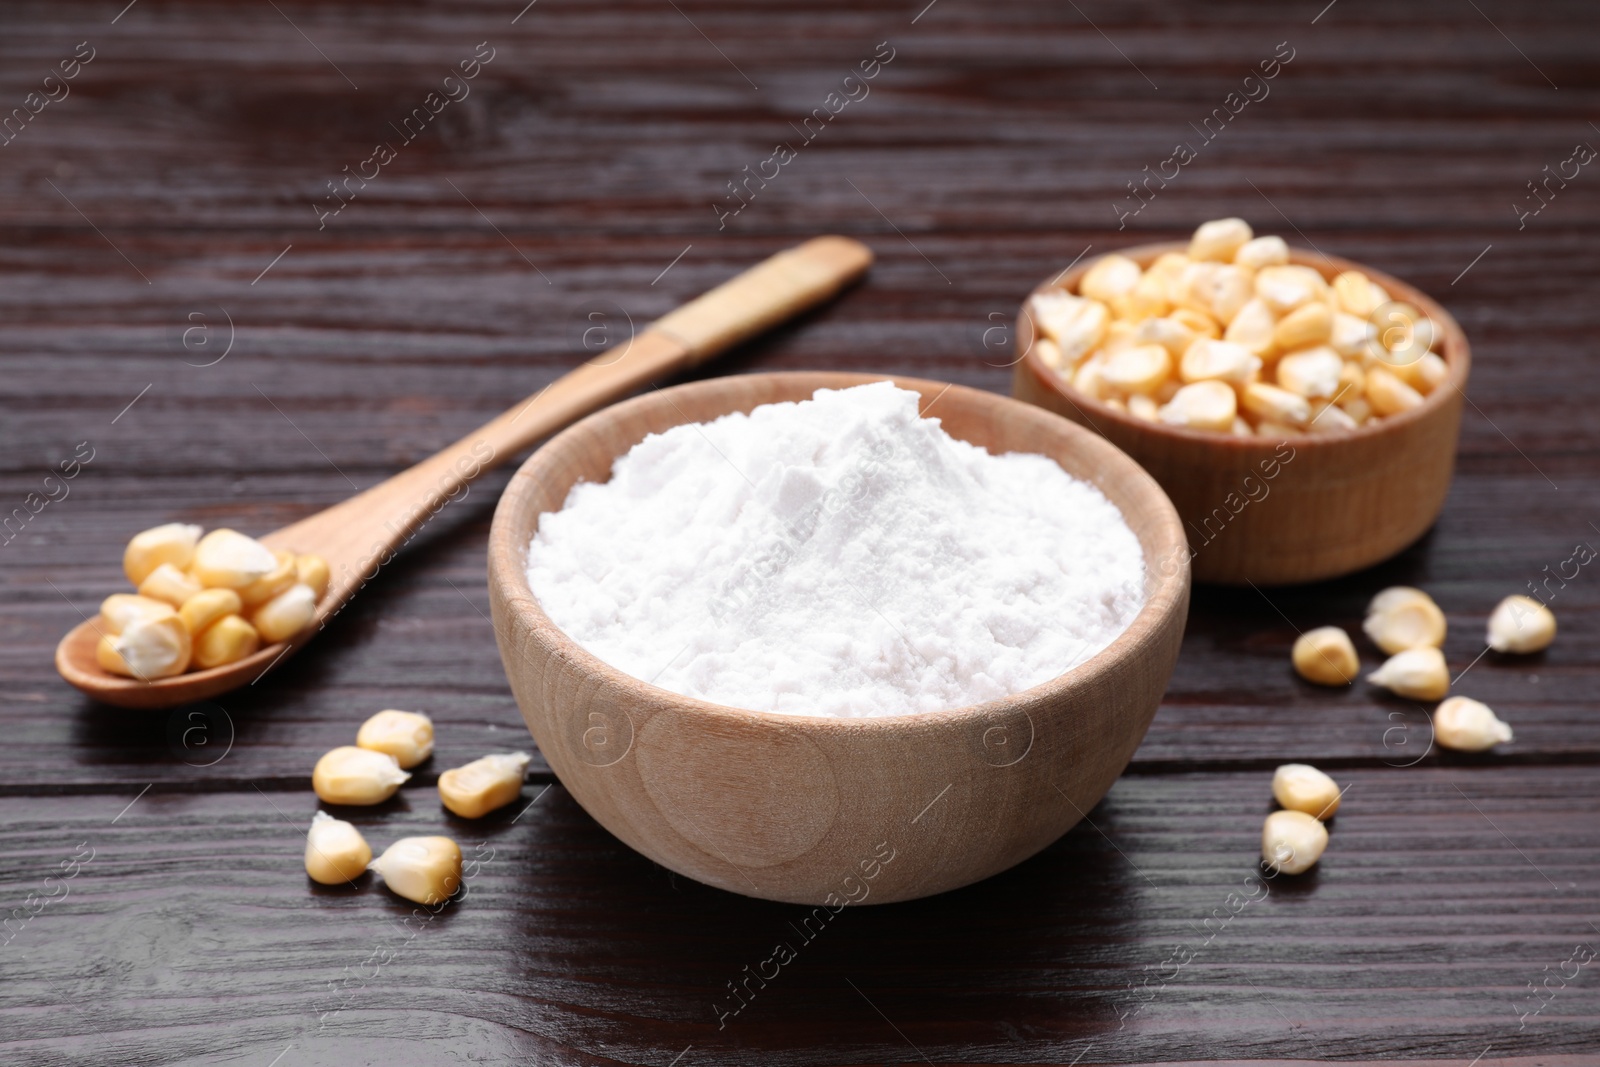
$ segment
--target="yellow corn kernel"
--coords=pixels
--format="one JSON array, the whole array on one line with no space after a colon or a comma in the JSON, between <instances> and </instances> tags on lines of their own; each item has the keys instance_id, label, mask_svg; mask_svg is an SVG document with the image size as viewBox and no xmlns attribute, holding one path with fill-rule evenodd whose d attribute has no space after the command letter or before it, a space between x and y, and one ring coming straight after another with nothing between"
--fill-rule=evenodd
<instances>
[{"instance_id":1,"label":"yellow corn kernel","mask_svg":"<svg viewBox=\"0 0 1600 1067\"><path fill-rule=\"evenodd\" d=\"M1347 394L1345 399L1340 401L1339 405L1359 427L1373 417L1370 403L1362 396L1351 396Z\"/></svg>"},{"instance_id":2,"label":"yellow corn kernel","mask_svg":"<svg viewBox=\"0 0 1600 1067\"><path fill-rule=\"evenodd\" d=\"M1289 248L1281 237L1273 236L1262 236L1253 238L1241 246L1235 254L1233 260L1235 265L1254 271L1270 266L1284 265L1289 262Z\"/></svg>"},{"instance_id":3,"label":"yellow corn kernel","mask_svg":"<svg viewBox=\"0 0 1600 1067\"><path fill-rule=\"evenodd\" d=\"M127 667L129 676L149 681L182 673L188 667L192 653L192 642L188 629L175 611L165 615L143 616L130 621L120 633L111 639L113 649Z\"/></svg>"},{"instance_id":4,"label":"yellow corn kernel","mask_svg":"<svg viewBox=\"0 0 1600 1067\"><path fill-rule=\"evenodd\" d=\"M1293 426L1304 426L1310 419L1310 406L1306 397L1282 388L1262 383L1250 383L1241 391L1241 401L1244 408L1263 420Z\"/></svg>"},{"instance_id":5,"label":"yellow corn kernel","mask_svg":"<svg viewBox=\"0 0 1600 1067\"><path fill-rule=\"evenodd\" d=\"M1277 440L1304 435L1307 431L1303 428L1290 425L1270 419L1260 419L1255 426L1255 434L1259 437L1272 440Z\"/></svg>"},{"instance_id":6,"label":"yellow corn kernel","mask_svg":"<svg viewBox=\"0 0 1600 1067\"><path fill-rule=\"evenodd\" d=\"M272 572L237 590L245 609L250 609L266 602L296 583L298 576L296 557L293 553L281 549L272 551L277 563Z\"/></svg>"},{"instance_id":7,"label":"yellow corn kernel","mask_svg":"<svg viewBox=\"0 0 1600 1067\"><path fill-rule=\"evenodd\" d=\"M1348 634L1337 626L1325 626L1302 633L1294 644L1291 659L1296 672L1307 681L1324 686L1343 686L1351 683L1359 672L1359 658Z\"/></svg>"},{"instance_id":8,"label":"yellow corn kernel","mask_svg":"<svg viewBox=\"0 0 1600 1067\"><path fill-rule=\"evenodd\" d=\"M1261 852L1263 863L1271 870L1292 875L1302 873L1312 867L1324 852L1328 842L1328 832L1321 821L1301 811L1291 810L1278 810L1267 816L1263 826Z\"/></svg>"},{"instance_id":9,"label":"yellow corn kernel","mask_svg":"<svg viewBox=\"0 0 1600 1067\"><path fill-rule=\"evenodd\" d=\"M1395 375L1392 371L1381 366L1374 366L1365 373L1366 397L1375 413L1382 416L1394 415L1421 405L1424 398L1420 393Z\"/></svg>"},{"instance_id":10,"label":"yellow corn kernel","mask_svg":"<svg viewBox=\"0 0 1600 1067\"><path fill-rule=\"evenodd\" d=\"M1136 325L1128 321L1114 320L1108 326L1097 351L1107 356L1131 347L1137 343L1134 339L1137 332Z\"/></svg>"},{"instance_id":11,"label":"yellow corn kernel","mask_svg":"<svg viewBox=\"0 0 1600 1067\"><path fill-rule=\"evenodd\" d=\"M1436 647L1418 647L1399 652L1388 659L1375 671L1367 676L1368 681L1402 696L1420 700L1441 700L1448 692L1450 681L1448 671L1442 652Z\"/></svg>"},{"instance_id":12,"label":"yellow corn kernel","mask_svg":"<svg viewBox=\"0 0 1600 1067\"><path fill-rule=\"evenodd\" d=\"M1166 349L1159 345L1142 345L1118 352L1109 357L1099 375L1103 382L1121 393L1152 393L1167 380L1171 372L1172 360Z\"/></svg>"},{"instance_id":13,"label":"yellow corn kernel","mask_svg":"<svg viewBox=\"0 0 1600 1067\"><path fill-rule=\"evenodd\" d=\"M1196 332L1173 317L1162 316L1149 318L1138 324L1133 337L1135 344L1158 344L1165 348L1174 359L1180 357L1187 348L1198 336Z\"/></svg>"},{"instance_id":14,"label":"yellow corn kernel","mask_svg":"<svg viewBox=\"0 0 1600 1067\"><path fill-rule=\"evenodd\" d=\"M1272 792L1275 800L1286 810L1302 812L1321 821L1335 816L1340 803L1340 790L1332 778L1316 768L1306 764L1284 764L1275 769L1272 781Z\"/></svg>"},{"instance_id":15,"label":"yellow corn kernel","mask_svg":"<svg viewBox=\"0 0 1600 1067\"><path fill-rule=\"evenodd\" d=\"M266 643L274 643L294 637L314 620L316 599L309 586L296 583L256 608L249 616L249 620Z\"/></svg>"},{"instance_id":16,"label":"yellow corn kernel","mask_svg":"<svg viewBox=\"0 0 1600 1067\"><path fill-rule=\"evenodd\" d=\"M1082 394L1093 399L1102 399L1109 395L1109 388L1101 381L1101 374L1105 361L1103 356L1096 354L1083 361L1074 372L1071 380L1073 388Z\"/></svg>"},{"instance_id":17,"label":"yellow corn kernel","mask_svg":"<svg viewBox=\"0 0 1600 1067\"><path fill-rule=\"evenodd\" d=\"M434 729L431 721L425 714L389 709L378 712L365 721L359 729L356 740L357 747L385 753L393 757L401 768L409 769L426 760L432 754L434 742Z\"/></svg>"},{"instance_id":18,"label":"yellow corn kernel","mask_svg":"<svg viewBox=\"0 0 1600 1067\"><path fill-rule=\"evenodd\" d=\"M1169 403L1181 388L1181 384L1176 378L1169 378L1151 397L1159 404Z\"/></svg>"},{"instance_id":19,"label":"yellow corn kernel","mask_svg":"<svg viewBox=\"0 0 1600 1067\"><path fill-rule=\"evenodd\" d=\"M1536 599L1522 595L1511 595L1502 600L1490 615L1487 626L1487 644L1499 653L1527 654L1540 651L1552 644L1556 631L1556 619L1548 607Z\"/></svg>"},{"instance_id":20,"label":"yellow corn kernel","mask_svg":"<svg viewBox=\"0 0 1600 1067\"><path fill-rule=\"evenodd\" d=\"M1324 406L1315 411L1307 427L1308 432L1315 434L1333 434L1347 432L1358 428L1359 424L1343 409L1325 400L1319 400L1314 403Z\"/></svg>"},{"instance_id":21,"label":"yellow corn kernel","mask_svg":"<svg viewBox=\"0 0 1600 1067\"><path fill-rule=\"evenodd\" d=\"M531 758L528 753L490 754L463 766L445 771L439 777L438 788L442 803L454 814L467 818L478 818L517 799L520 793L524 775Z\"/></svg>"},{"instance_id":22,"label":"yellow corn kernel","mask_svg":"<svg viewBox=\"0 0 1600 1067\"><path fill-rule=\"evenodd\" d=\"M100 668L108 673L126 677L134 677L133 673L121 656L116 650L113 635L103 633L96 645L96 659Z\"/></svg>"},{"instance_id":23,"label":"yellow corn kernel","mask_svg":"<svg viewBox=\"0 0 1600 1067\"><path fill-rule=\"evenodd\" d=\"M308 834L304 858L306 872L313 880L321 884L336 885L352 882L366 870L372 859L371 848L355 826L348 822L336 819L319 810L315 814Z\"/></svg>"},{"instance_id":24,"label":"yellow corn kernel","mask_svg":"<svg viewBox=\"0 0 1600 1067\"><path fill-rule=\"evenodd\" d=\"M1230 431L1232 435L1242 437L1250 437L1255 436L1255 432L1250 423L1240 416L1236 415L1231 426Z\"/></svg>"},{"instance_id":25,"label":"yellow corn kernel","mask_svg":"<svg viewBox=\"0 0 1600 1067\"><path fill-rule=\"evenodd\" d=\"M1176 285L1184 270L1191 261L1184 253L1169 252L1158 256L1145 273L1162 281L1166 287L1166 294L1169 303L1175 303Z\"/></svg>"},{"instance_id":26,"label":"yellow corn kernel","mask_svg":"<svg viewBox=\"0 0 1600 1067\"><path fill-rule=\"evenodd\" d=\"M1385 304L1374 313L1373 320L1379 343L1388 354L1382 357L1384 361L1394 366L1401 366L1413 363L1432 348L1435 341L1435 328L1433 322L1418 309L1404 302L1391 302Z\"/></svg>"},{"instance_id":27,"label":"yellow corn kernel","mask_svg":"<svg viewBox=\"0 0 1600 1067\"><path fill-rule=\"evenodd\" d=\"M1449 378L1449 369L1446 360L1434 353L1430 352L1423 355L1415 364L1417 381L1409 383L1420 392L1426 395L1443 384Z\"/></svg>"},{"instance_id":28,"label":"yellow corn kernel","mask_svg":"<svg viewBox=\"0 0 1600 1067\"><path fill-rule=\"evenodd\" d=\"M192 635L197 638L216 622L226 616L239 614L243 607L237 592L227 589L207 589L186 600L178 612Z\"/></svg>"},{"instance_id":29,"label":"yellow corn kernel","mask_svg":"<svg viewBox=\"0 0 1600 1067\"><path fill-rule=\"evenodd\" d=\"M1078 291L1081 296L1111 305L1119 298L1131 293L1142 277L1142 270L1137 263L1125 256L1113 253L1100 257L1091 264L1080 280Z\"/></svg>"},{"instance_id":30,"label":"yellow corn kernel","mask_svg":"<svg viewBox=\"0 0 1600 1067\"><path fill-rule=\"evenodd\" d=\"M1273 342L1283 350L1290 351L1314 345L1321 345L1330 339L1333 321L1333 313L1325 303L1311 302L1302 305L1282 318L1276 325L1273 335Z\"/></svg>"},{"instance_id":31,"label":"yellow corn kernel","mask_svg":"<svg viewBox=\"0 0 1600 1067\"><path fill-rule=\"evenodd\" d=\"M1167 317L1186 327L1197 336L1202 336L1215 339L1222 337L1222 326L1208 313L1195 310L1191 308L1179 306L1169 313Z\"/></svg>"},{"instance_id":32,"label":"yellow corn kernel","mask_svg":"<svg viewBox=\"0 0 1600 1067\"><path fill-rule=\"evenodd\" d=\"M1315 270L1299 265L1267 266L1256 273L1253 291L1279 316L1285 315L1309 302L1320 299L1327 285Z\"/></svg>"},{"instance_id":33,"label":"yellow corn kernel","mask_svg":"<svg viewBox=\"0 0 1600 1067\"><path fill-rule=\"evenodd\" d=\"M440 836L402 838L369 864L369 869L377 872L391 891L408 900L430 906L448 900L462 885L462 856L459 846L449 838Z\"/></svg>"},{"instance_id":34,"label":"yellow corn kernel","mask_svg":"<svg viewBox=\"0 0 1600 1067\"><path fill-rule=\"evenodd\" d=\"M1341 368L1339 378L1339 390L1335 395L1340 403L1350 399L1363 397L1365 389L1365 372L1360 363L1354 360L1346 360Z\"/></svg>"},{"instance_id":35,"label":"yellow corn kernel","mask_svg":"<svg viewBox=\"0 0 1600 1067\"><path fill-rule=\"evenodd\" d=\"M1345 363L1331 347L1321 345L1283 355L1276 363L1275 374L1277 384L1282 388L1309 399L1334 397L1338 391Z\"/></svg>"},{"instance_id":36,"label":"yellow corn kernel","mask_svg":"<svg viewBox=\"0 0 1600 1067\"><path fill-rule=\"evenodd\" d=\"M194 640L194 663L198 668L207 669L232 663L254 654L261 646L261 637L252 625L239 615L229 614L215 621ZM219 592L230 592L225 590L215 590Z\"/></svg>"},{"instance_id":37,"label":"yellow corn kernel","mask_svg":"<svg viewBox=\"0 0 1600 1067\"><path fill-rule=\"evenodd\" d=\"M1209 262L1195 262L1186 267L1179 281L1180 303L1183 307L1206 314L1221 324L1228 324L1251 298L1252 282L1248 272L1228 264Z\"/></svg>"},{"instance_id":38,"label":"yellow corn kernel","mask_svg":"<svg viewBox=\"0 0 1600 1067\"><path fill-rule=\"evenodd\" d=\"M1031 350L1047 367L1059 372L1070 371L1060 347L1045 337L1035 337ZM305 568L303 564L299 568L301 581L310 585L316 593L319 586L306 580ZM325 584L328 576L326 563L319 560L322 564L322 573L323 585L322 592L318 592L318 601L325 590ZM302 557L301 560L317 557Z\"/></svg>"},{"instance_id":39,"label":"yellow corn kernel","mask_svg":"<svg viewBox=\"0 0 1600 1067\"><path fill-rule=\"evenodd\" d=\"M1254 236L1250 226L1244 220L1237 218L1224 218L1203 223L1194 231L1188 250L1190 260L1231 263L1237 254Z\"/></svg>"},{"instance_id":40,"label":"yellow corn kernel","mask_svg":"<svg viewBox=\"0 0 1600 1067\"><path fill-rule=\"evenodd\" d=\"M140 585L150 573L163 563L170 563L181 571L188 566L201 535L201 526L180 523L170 523L143 531L133 537L126 546L123 563L126 576L134 586Z\"/></svg>"},{"instance_id":41,"label":"yellow corn kernel","mask_svg":"<svg viewBox=\"0 0 1600 1067\"><path fill-rule=\"evenodd\" d=\"M1368 319L1373 312L1388 301L1389 297L1384 289L1359 271L1345 271L1334 278L1332 288L1342 311L1362 319Z\"/></svg>"},{"instance_id":42,"label":"yellow corn kernel","mask_svg":"<svg viewBox=\"0 0 1600 1067\"><path fill-rule=\"evenodd\" d=\"M1460 751L1478 752L1487 750L1496 744L1513 741L1513 732L1510 726L1498 718L1486 704L1458 695L1443 701L1436 709L1433 716L1434 738L1443 747Z\"/></svg>"},{"instance_id":43,"label":"yellow corn kernel","mask_svg":"<svg viewBox=\"0 0 1600 1067\"><path fill-rule=\"evenodd\" d=\"M1262 368L1261 360L1245 347L1230 342L1202 338L1197 340L1184 352L1179 368L1181 377L1185 383L1206 380L1218 380L1233 384L1246 384Z\"/></svg>"},{"instance_id":44,"label":"yellow corn kernel","mask_svg":"<svg viewBox=\"0 0 1600 1067\"><path fill-rule=\"evenodd\" d=\"M163 601L177 607L202 590L200 585L171 563L162 563L149 573L138 587L140 596Z\"/></svg>"},{"instance_id":45,"label":"yellow corn kernel","mask_svg":"<svg viewBox=\"0 0 1600 1067\"><path fill-rule=\"evenodd\" d=\"M312 785L317 796L326 803L348 805L374 805L389 799L410 776L399 768L397 761L390 755L353 746L341 746L331 750L319 759L313 771Z\"/></svg>"},{"instance_id":46,"label":"yellow corn kernel","mask_svg":"<svg viewBox=\"0 0 1600 1067\"><path fill-rule=\"evenodd\" d=\"M195 547L192 564L194 575L203 586L242 589L277 569L280 563L269 548L254 539L230 529L219 529L206 534Z\"/></svg>"},{"instance_id":47,"label":"yellow corn kernel","mask_svg":"<svg viewBox=\"0 0 1600 1067\"><path fill-rule=\"evenodd\" d=\"M1059 346L1067 363L1074 364L1099 346L1110 321L1109 311L1104 304L1059 291L1034 294L1029 303L1029 310L1039 332Z\"/></svg>"},{"instance_id":48,"label":"yellow corn kernel","mask_svg":"<svg viewBox=\"0 0 1600 1067\"><path fill-rule=\"evenodd\" d=\"M1333 314L1328 343L1344 358L1358 357L1366 353L1377 338L1376 326L1364 319L1341 311Z\"/></svg>"},{"instance_id":49,"label":"yellow corn kernel","mask_svg":"<svg viewBox=\"0 0 1600 1067\"><path fill-rule=\"evenodd\" d=\"M1165 315L1169 307L1166 295L1167 290L1165 279L1152 274L1143 274L1131 291L1112 301L1112 311L1119 318L1134 322L1141 322L1146 319Z\"/></svg>"},{"instance_id":50,"label":"yellow corn kernel","mask_svg":"<svg viewBox=\"0 0 1600 1067\"><path fill-rule=\"evenodd\" d=\"M1160 410L1161 421L1167 424L1192 429L1231 432L1237 412L1237 399L1234 389L1222 381L1210 380L1182 386Z\"/></svg>"},{"instance_id":51,"label":"yellow corn kernel","mask_svg":"<svg viewBox=\"0 0 1600 1067\"><path fill-rule=\"evenodd\" d=\"M1113 396L1101 401L1108 407L1115 411L1126 413L1127 409L1125 402L1119 397Z\"/></svg>"},{"instance_id":52,"label":"yellow corn kernel","mask_svg":"<svg viewBox=\"0 0 1600 1067\"><path fill-rule=\"evenodd\" d=\"M1154 422L1159 420L1159 405L1156 400L1149 396L1141 394L1133 394L1127 399L1127 410L1131 415L1144 421Z\"/></svg>"},{"instance_id":53,"label":"yellow corn kernel","mask_svg":"<svg viewBox=\"0 0 1600 1067\"><path fill-rule=\"evenodd\" d=\"M1275 350L1274 336L1276 325L1276 318L1270 307L1259 298L1252 298L1242 306L1224 331L1223 338L1228 342L1241 345L1260 358L1268 358Z\"/></svg>"},{"instance_id":54,"label":"yellow corn kernel","mask_svg":"<svg viewBox=\"0 0 1600 1067\"><path fill-rule=\"evenodd\" d=\"M1447 621L1442 611L1427 593L1413 587L1397 586L1385 589L1375 596L1369 605L1363 625L1364 631L1382 651L1391 655L1410 649L1425 647L1441 648L1447 634Z\"/></svg>"},{"instance_id":55,"label":"yellow corn kernel","mask_svg":"<svg viewBox=\"0 0 1600 1067\"><path fill-rule=\"evenodd\" d=\"M137 619L149 617L159 617L174 613L172 605L165 601L135 594L113 594L105 599L101 605L97 629L103 634L120 634L129 624Z\"/></svg>"}]
</instances>

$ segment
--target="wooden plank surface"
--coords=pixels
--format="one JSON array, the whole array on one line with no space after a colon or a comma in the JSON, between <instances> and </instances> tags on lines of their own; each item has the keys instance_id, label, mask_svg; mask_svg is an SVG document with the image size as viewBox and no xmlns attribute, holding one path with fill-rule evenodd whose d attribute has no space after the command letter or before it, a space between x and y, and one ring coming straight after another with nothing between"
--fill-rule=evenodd
<instances>
[{"instance_id":1,"label":"wooden plank surface","mask_svg":"<svg viewBox=\"0 0 1600 1067\"><path fill-rule=\"evenodd\" d=\"M1256 4L711 3L441 2L38 1L0 9L0 118L87 41L94 59L0 151L0 513L11 511L85 441L94 459L0 551L0 914L21 906L83 841L97 850L70 890L0 945L0 1060L22 1063L428 1063L1299 1062L1589 1063L1600 1040L1594 972L1584 968L1524 1027L1513 1007L1597 931L1600 589L1591 566L1554 591L1560 639L1531 661L1479 655L1486 611L1562 565L1579 542L1600 546L1600 379L1594 370L1600 200L1592 167L1533 201L1529 188L1585 141L1599 146L1595 9L1582 3ZM439 754L399 802L359 817L376 841L441 826L428 787L440 766L529 742L503 680L488 622L482 547L503 471L447 510L308 650L249 692L173 715L140 715L87 704L48 667L54 640L119 584L119 548L133 530L176 519L265 531L331 503L426 455L584 359L597 322L613 340L775 250L820 231L860 235L880 254L868 282L840 302L704 371L829 368L905 373L1007 391L1007 324L1024 292L1083 252L1181 236L1200 220L1224 214L1410 279L1449 307L1475 347L1456 481L1438 527L1393 562L1341 581L1288 590L1197 590L1179 667L1143 748L1093 820L1014 873L933 901L845 912L723 1031L711 1004L768 955L795 913L674 879L601 832L556 786L524 818L453 827L496 851L467 896L410 937L392 897L308 890L297 860L312 761L379 706L423 707L439 722ZM1492 703L1518 734L1491 757L1430 750L1423 710L1368 690L1312 691L1287 670L1296 629L1357 622L1367 596L1395 581L1426 586L1449 614L1456 690ZM1162 965L1249 870L1271 767L1292 758L1334 767L1353 785L1320 873L1252 904L1164 986ZM1119 231L1130 190L1265 59L1294 53L1270 85ZM721 229L730 190L866 59L894 53L877 78ZM408 144L392 129L484 41L493 52L469 91ZM397 157L319 229L315 205L385 139ZM340 982L400 947L318 1031ZM552 779L537 761L530 800Z\"/></svg>"}]
</instances>

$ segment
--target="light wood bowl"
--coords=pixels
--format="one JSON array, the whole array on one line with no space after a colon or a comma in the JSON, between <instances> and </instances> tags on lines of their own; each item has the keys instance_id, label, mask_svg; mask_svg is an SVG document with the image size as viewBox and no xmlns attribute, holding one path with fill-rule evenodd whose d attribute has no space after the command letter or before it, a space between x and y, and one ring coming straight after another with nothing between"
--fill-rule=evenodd
<instances>
[{"instance_id":1,"label":"light wood bowl","mask_svg":"<svg viewBox=\"0 0 1600 1067\"><path fill-rule=\"evenodd\" d=\"M1342 259L1292 249L1290 261L1315 268L1329 278L1347 269L1358 269L1382 285L1393 299L1410 302L1434 321L1441 339L1434 349L1447 361L1450 377L1411 412L1370 422L1346 434L1298 435L1284 441L1243 438L1146 422L1072 390L1033 352L1034 326L1026 300L1018 318L1014 395L1094 429L1138 461L1169 494L1189 533L1194 580L1224 584L1283 585L1346 575L1389 558L1420 538L1439 516L1451 481L1470 355L1469 344L1453 317L1423 292L1382 272ZM1173 242L1118 250L1146 267L1164 252L1185 250L1186 245ZM1033 292L1075 288L1092 260L1042 283Z\"/></svg>"},{"instance_id":2,"label":"light wood bowl","mask_svg":"<svg viewBox=\"0 0 1600 1067\"><path fill-rule=\"evenodd\" d=\"M945 712L858 719L767 713L721 706L656 688L600 661L555 627L531 593L525 574L527 549L542 513L559 510L575 482L608 480L613 462L648 434L773 402L806 400L817 390L883 380L881 375L790 373L717 378L651 393L601 411L566 430L537 451L515 475L496 510L489 544L489 581L495 633L509 681L530 730L559 779L594 818L632 848L676 872L733 892L768 899L819 905L907 900L963 886L1010 867L1050 844L1093 808L1126 765L1152 719L1178 654L1188 603L1189 575L1179 517L1152 478L1106 441L1036 407L986 392L915 379L893 379L923 395L923 411L939 418L952 435L995 451L1041 452L1106 493L1141 540L1147 565L1147 602L1128 629L1106 649L1066 674L1012 697Z\"/></svg>"}]
</instances>

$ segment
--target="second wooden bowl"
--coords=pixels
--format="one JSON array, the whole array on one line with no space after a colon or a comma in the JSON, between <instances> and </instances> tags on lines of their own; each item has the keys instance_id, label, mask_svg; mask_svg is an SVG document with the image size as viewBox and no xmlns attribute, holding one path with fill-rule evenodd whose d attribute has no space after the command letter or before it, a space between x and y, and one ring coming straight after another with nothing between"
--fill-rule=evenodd
<instances>
[{"instance_id":1,"label":"second wooden bowl","mask_svg":"<svg viewBox=\"0 0 1600 1067\"><path fill-rule=\"evenodd\" d=\"M1348 574L1385 560L1417 540L1439 517L1451 480L1471 351L1455 319L1423 292L1393 277L1346 260L1293 250L1290 261L1316 269L1329 279L1348 268L1361 271L1384 287L1392 299L1411 303L1434 321L1440 339L1435 349L1449 365L1449 378L1412 411L1367 423L1348 433L1297 436L1283 440L1238 437L1146 422L1075 391L1033 353L1034 325L1025 302L1018 321L1013 394L1094 429L1138 461L1169 494L1189 534L1194 580L1226 584L1280 585L1320 580ZM1118 251L1146 267L1164 252L1185 250L1186 244L1153 244ZM1074 291L1090 260L1036 288Z\"/></svg>"},{"instance_id":2,"label":"second wooden bowl","mask_svg":"<svg viewBox=\"0 0 1600 1067\"><path fill-rule=\"evenodd\" d=\"M531 592L525 573L529 545L543 513L559 510L575 482L608 480L613 462L648 434L769 403L808 399L816 389L862 384L882 377L830 372L721 377L648 394L590 416L546 443L517 472L496 509L489 547L489 581L496 638L512 690L539 748L565 786L593 817L628 845L674 871L736 893L819 906L820 921L847 904L901 901L967 885L1016 864L1055 840L1094 807L1129 761L1156 710L1177 656L1188 606L1189 576L1179 518L1153 479L1103 439L1033 406L989 393L922 380L898 379L952 435L995 451L1041 452L1105 492L1140 539L1146 562L1146 604L1126 631L1100 653L1063 675L1012 697L945 712L873 718L819 717L759 712L712 704L655 687L601 662L554 626Z\"/></svg>"}]
</instances>

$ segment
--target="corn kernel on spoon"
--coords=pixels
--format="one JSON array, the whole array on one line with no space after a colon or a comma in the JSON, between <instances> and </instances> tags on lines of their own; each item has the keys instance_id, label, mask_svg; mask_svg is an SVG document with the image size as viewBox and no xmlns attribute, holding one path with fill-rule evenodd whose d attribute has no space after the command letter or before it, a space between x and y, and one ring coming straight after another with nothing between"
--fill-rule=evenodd
<instances>
[{"instance_id":1,"label":"corn kernel on spoon","mask_svg":"<svg viewBox=\"0 0 1600 1067\"><path fill-rule=\"evenodd\" d=\"M403 472L336 505L258 539L270 549L315 554L328 562L331 576L326 594L317 602L313 622L296 634L228 664L148 681L111 674L100 666L96 650L102 636L99 619L89 619L69 632L56 647L56 667L65 680L101 702L132 708L163 708L208 698L254 682L300 647L387 563L416 529L462 487L548 435L659 378L685 370L828 299L860 277L872 262L871 250L851 238L819 237L773 256L653 323L626 345L608 350L438 453Z\"/></svg>"}]
</instances>

